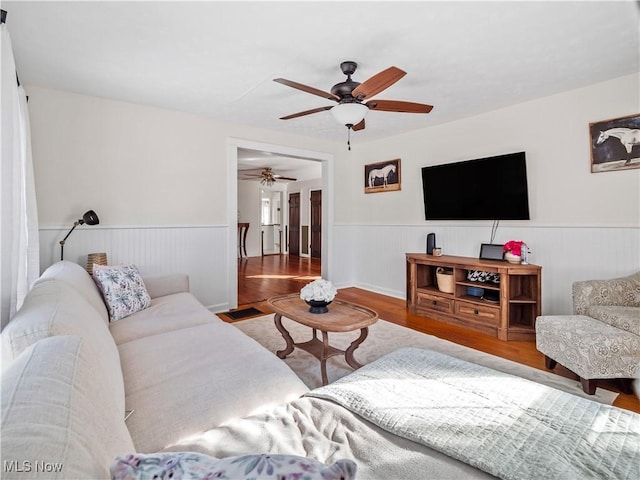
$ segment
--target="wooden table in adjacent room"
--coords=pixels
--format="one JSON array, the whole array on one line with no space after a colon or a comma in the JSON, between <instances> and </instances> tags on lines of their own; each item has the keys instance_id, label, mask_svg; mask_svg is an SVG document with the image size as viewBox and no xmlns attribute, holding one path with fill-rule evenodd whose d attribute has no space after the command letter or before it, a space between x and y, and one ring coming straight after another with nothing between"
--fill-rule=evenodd
<instances>
[{"instance_id":1,"label":"wooden table in adjacent room","mask_svg":"<svg viewBox=\"0 0 640 480\"><path fill-rule=\"evenodd\" d=\"M378 314L369 308L348 302L336 299L329 305L329 311L321 314L316 314L309 312L309 306L295 293L268 298L267 304L275 311L274 319L276 327L282 335L286 343L286 347L276 352L277 357L283 359L293 352L295 347L299 348L310 353L320 360L323 386L328 383L326 368L326 360L332 356L344 354L347 364L353 368L358 370L362 365L354 359L354 352L368 335L368 327L378 321ZM306 342L296 344L282 323L283 316L300 324L310 327L313 331L313 338ZM349 332L360 329L360 336L352 342L346 350L341 350L330 345L328 336L328 332ZM321 332L322 340L318 339L317 330Z\"/></svg>"}]
</instances>

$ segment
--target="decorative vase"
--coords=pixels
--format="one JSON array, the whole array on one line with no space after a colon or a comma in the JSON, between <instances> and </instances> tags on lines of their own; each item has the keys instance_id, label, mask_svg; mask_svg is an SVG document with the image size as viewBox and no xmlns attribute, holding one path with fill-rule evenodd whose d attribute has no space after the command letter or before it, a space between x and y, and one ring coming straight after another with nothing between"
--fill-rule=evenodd
<instances>
[{"instance_id":1,"label":"decorative vase","mask_svg":"<svg viewBox=\"0 0 640 480\"><path fill-rule=\"evenodd\" d=\"M508 251L504 253L504 256L505 260L510 263L516 264L520 264L521 262L521 257L514 254Z\"/></svg>"},{"instance_id":2,"label":"decorative vase","mask_svg":"<svg viewBox=\"0 0 640 480\"><path fill-rule=\"evenodd\" d=\"M310 306L309 311L310 313L317 314L328 313L328 305L332 302L328 302L323 300L310 300L305 302Z\"/></svg>"}]
</instances>

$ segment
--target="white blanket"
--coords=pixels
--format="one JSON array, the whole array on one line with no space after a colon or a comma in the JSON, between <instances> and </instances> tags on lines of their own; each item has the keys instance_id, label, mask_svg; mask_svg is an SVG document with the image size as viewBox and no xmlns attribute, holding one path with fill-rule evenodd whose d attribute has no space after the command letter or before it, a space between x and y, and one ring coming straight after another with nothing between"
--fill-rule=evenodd
<instances>
[{"instance_id":1,"label":"white blanket","mask_svg":"<svg viewBox=\"0 0 640 480\"><path fill-rule=\"evenodd\" d=\"M637 480L640 469L640 415L591 401L517 377L428 350L405 348L389 354L328 386L314 390L307 395L334 401L387 431L430 447L503 479L530 479L613 478Z\"/></svg>"}]
</instances>

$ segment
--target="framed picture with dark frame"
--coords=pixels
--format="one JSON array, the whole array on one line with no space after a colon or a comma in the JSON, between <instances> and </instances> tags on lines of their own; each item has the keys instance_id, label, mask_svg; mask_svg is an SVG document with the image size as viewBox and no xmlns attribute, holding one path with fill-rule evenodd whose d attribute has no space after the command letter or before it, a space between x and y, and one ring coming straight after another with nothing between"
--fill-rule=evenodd
<instances>
[{"instance_id":1,"label":"framed picture with dark frame","mask_svg":"<svg viewBox=\"0 0 640 480\"><path fill-rule=\"evenodd\" d=\"M364 193L377 193L401 190L401 159L394 159L388 161L369 164L364 166Z\"/></svg>"},{"instance_id":2,"label":"framed picture with dark frame","mask_svg":"<svg viewBox=\"0 0 640 480\"><path fill-rule=\"evenodd\" d=\"M589 126L591 145L591 172L596 173L640 168L640 114L626 116L592 123Z\"/></svg>"}]
</instances>

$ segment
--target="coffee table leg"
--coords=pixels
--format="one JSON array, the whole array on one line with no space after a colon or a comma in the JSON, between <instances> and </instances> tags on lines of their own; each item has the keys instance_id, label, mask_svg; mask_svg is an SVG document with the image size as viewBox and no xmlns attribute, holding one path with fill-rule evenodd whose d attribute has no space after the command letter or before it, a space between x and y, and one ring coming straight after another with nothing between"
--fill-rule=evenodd
<instances>
[{"instance_id":1,"label":"coffee table leg","mask_svg":"<svg viewBox=\"0 0 640 480\"><path fill-rule=\"evenodd\" d=\"M321 368L322 384L323 386L328 384L328 379L326 367L326 362L328 357L327 355L329 348L328 335L327 331L322 330L323 347L321 355Z\"/></svg>"},{"instance_id":2,"label":"coffee table leg","mask_svg":"<svg viewBox=\"0 0 640 480\"><path fill-rule=\"evenodd\" d=\"M293 352L294 348L294 342L288 331L285 328L282 323L281 318L282 318L281 314L275 314L274 319L275 325L282 335L286 343L286 347L282 350L277 351L276 354L278 358L282 359L286 358L289 354Z\"/></svg>"},{"instance_id":3,"label":"coffee table leg","mask_svg":"<svg viewBox=\"0 0 640 480\"><path fill-rule=\"evenodd\" d=\"M357 369L363 366L355 360L354 356L354 352L363 341L367 338L368 334L368 327L366 327L361 329L361 333L359 337L351 343L351 344L345 352L345 360L352 368Z\"/></svg>"}]
</instances>

